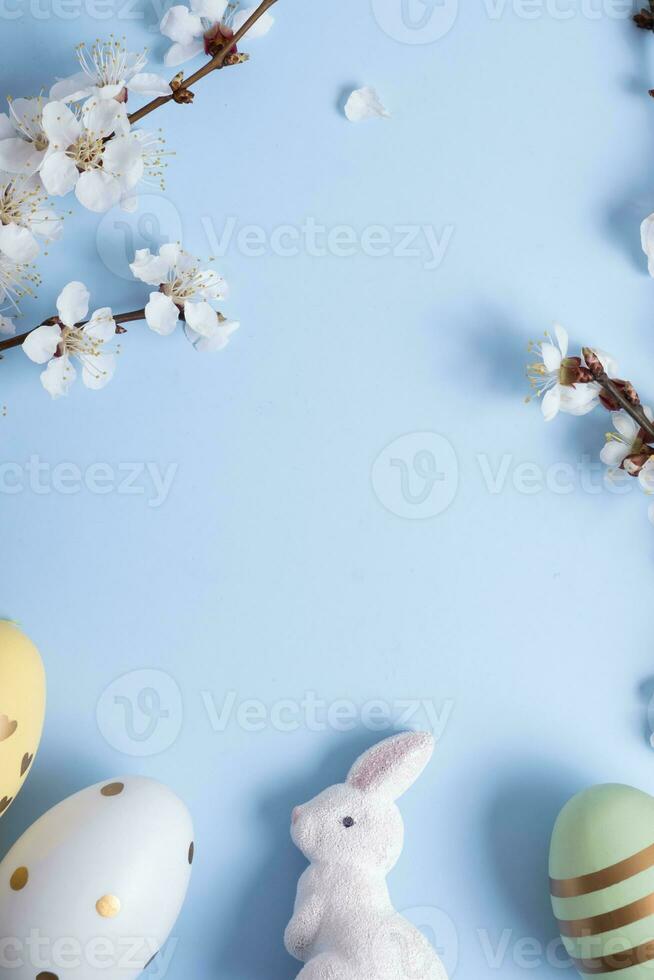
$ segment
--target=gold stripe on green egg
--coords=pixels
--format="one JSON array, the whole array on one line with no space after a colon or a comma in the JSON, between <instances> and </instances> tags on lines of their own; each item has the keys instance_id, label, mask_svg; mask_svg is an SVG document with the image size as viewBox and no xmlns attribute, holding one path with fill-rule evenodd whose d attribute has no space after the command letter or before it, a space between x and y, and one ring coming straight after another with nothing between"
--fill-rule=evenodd
<instances>
[{"instance_id":1,"label":"gold stripe on green egg","mask_svg":"<svg viewBox=\"0 0 654 980\"><path fill-rule=\"evenodd\" d=\"M553 910L558 922L564 945L580 973L585 976L606 977L620 975L621 980L651 980L654 976L654 798L629 786L607 785L594 787L579 794L564 807L555 825L550 852L550 886Z\"/></svg>"},{"instance_id":2,"label":"gold stripe on green egg","mask_svg":"<svg viewBox=\"0 0 654 980\"><path fill-rule=\"evenodd\" d=\"M590 894L567 899L551 896L552 907L556 918L562 920L570 920L583 919L603 914L624 907L644 898L650 894L654 893L654 867L611 887Z\"/></svg>"}]
</instances>

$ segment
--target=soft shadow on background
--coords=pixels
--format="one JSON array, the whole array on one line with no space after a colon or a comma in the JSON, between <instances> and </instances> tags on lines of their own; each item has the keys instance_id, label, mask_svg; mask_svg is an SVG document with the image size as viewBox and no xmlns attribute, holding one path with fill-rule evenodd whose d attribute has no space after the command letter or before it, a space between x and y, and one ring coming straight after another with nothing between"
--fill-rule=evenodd
<instances>
[{"instance_id":1,"label":"soft shadow on background","mask_svg":"<svg viewBox=\"0 0 654 980\"><path fill-rule=\"evenodd\" d=\"M526 374L526 366L530 358L527 348L533 328L531 324L519 324L511 321L510 315L506 310L486 304L478 306L461 317L461 332L465 328L466 342L458 368L469 384L492 392L495 396L499 394L515 401L517 408L521 407L530 390ZM475 351L475 357L471 356L471 350Z\"/></svg>"},{"instance_id":2,"label":"soft shadow on background","mask_svg":"<svg viewBox=\"0 0 654 980\"><path fill-rule=\"evenodd\" d=\"M637 734L642 737L645 745L651 745L650 740L653 736L654 728L654 676L649 676L638 685L638 691Z\"/></svg>"},{"instance_id":3,"label":"soft shadow on background","mask_svg":"<svg viewBox=\"0 0 654 980\"><path fill-rule=\"evenodd\" d=\"M20 836L50 809L73 794L101 781L108 773L100 771L97 759L82 754L78 751L61 748L56 755L48 751L43 741L31 770L20 792L2 819L0 826L0 861Z\"/></svg>"},{"instance_id":4,"label":"soft shadow on background","mask_svg":"<svg viewBox=\"0 0 654 980\"><path fill-rule=\"evenodd\" d=\"M654 130L652 123L654 100L647 92L654 86L654 77L651 66L652 32L637 29L631 20L627 20L622 28L633 53L633 73L623 80L623 87L632 99L639 99L642 107L642 133L647 133L650 145L649 154L636 156L634 169L631 174L620 173L606 218L609 233L623 253L642 274L646 276L646 264L641 247L639 229L641 223L654 209L654 187L649 161L654 154ZM636 3L634 9L638 9L644 4Z\"/></svg>"},{"instance_id":5,"label":"soft shadow on background","mask_svg":"<svg viewBox=\"0 0 654 980\"><path fill-rule=\"evenodd\" d=\"M548 871L550 838L557 816L566 802L589 782L583 775L562 771L556 776L551 772L560 765L537 759L525 763L497 786L487 808L482 834L485 838L491 872L494 876L498 896L505 904L512 918L506 925L519 932L520 936L534 938L545 946L558 937L549 897Z\"/></svg>"},{"instance_id":6,"label":"soft shadow on background","mask_svg":"<svg viewBox=\"0 0 654 980\"><path fill-rule=\"evenodd\" d=\"M293 844L289 835L290 815L294 806L308 801L329 786L344 781L356 757L381 739L379 735L371 732L361 732L354 735L340 737L333 751L328 754L318 770L296 774L295 778L261 801L258 811L260 819L259 833L266 838L268 856L254 876L239 889L236 882L233 921L225 923L221 931L228 939L217 951L218 975L232 971L244 980L292 980L302 967L286 953L283 944L284 931L292 914L298 880L308 863Z\"/></svg>"}]
</instances>

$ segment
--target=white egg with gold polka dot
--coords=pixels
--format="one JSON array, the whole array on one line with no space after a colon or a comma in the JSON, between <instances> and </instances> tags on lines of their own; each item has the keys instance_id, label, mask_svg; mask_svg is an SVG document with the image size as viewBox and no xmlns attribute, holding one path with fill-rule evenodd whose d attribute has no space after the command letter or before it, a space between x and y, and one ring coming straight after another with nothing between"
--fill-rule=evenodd
<instances>
[{"instance_id":1,"label":"white egg with gold polka dot","mask_svg":"<svg viewBox=\"0 0 654 980\"><path fill-rule=\"evenodd\" d=\"M147 778L129 777L102 782L63 801L34 823L8 853L0 865L0 919L3 941L0 945L0 975L4 975L3 964L12 980L135 980L155 957L167 958L172 950L164 948L181 910L189 883L194 852L192 819L186 807L168 787Z\"/></svg>"},{"instance_id":2,"label":"white egg with gold polka dot","mask_svg":"<svg viewBox=\"0 0 654 980\"><path fill-rule=\"evenodd\" d=\"M46 685L44 668L38 651L34 645L14 623L0 619L0 816L5 813L22 787L33 762L41 737L45 713Z\"/></svg>"}]
</instances>

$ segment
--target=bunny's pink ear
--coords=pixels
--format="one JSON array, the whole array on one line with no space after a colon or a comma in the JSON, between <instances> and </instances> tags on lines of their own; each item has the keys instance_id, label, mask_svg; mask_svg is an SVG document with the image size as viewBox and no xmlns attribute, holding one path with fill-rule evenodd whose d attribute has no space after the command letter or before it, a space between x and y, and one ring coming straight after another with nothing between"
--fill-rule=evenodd
<instances>
[{"instance_id":1,"label":"bunny's pink ear","mask_svg":"<svg viewBox=\"0 0 654 980\"><path fill-rule=\"evenodd\" d=\"M390 796L394 800L400 797L419 777L428 763L434 751L434 737L428 732L405 732L380 742L365 753L356 761L347 778L347 783L365 792L380 792Z\"/></svg>"}]
</instances>

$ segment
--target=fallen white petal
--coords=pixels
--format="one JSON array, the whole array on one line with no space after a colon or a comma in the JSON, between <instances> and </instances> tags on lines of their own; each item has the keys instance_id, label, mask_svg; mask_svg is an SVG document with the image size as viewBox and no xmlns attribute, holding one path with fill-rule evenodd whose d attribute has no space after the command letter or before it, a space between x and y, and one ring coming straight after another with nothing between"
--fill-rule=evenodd
<instances>
[{"instance_id":1,"label":"fallen white petal","mask_svg":"<svg viewBox=\"0 0 654 980\"><path fill-rule=\"evenodd\" d=\"M379 117L386 118L390 116L390 114L381 102L377 93L374 88L367 86L360 89L354 90L349 97L345 106L345 114L349 121L354 122L359 122L371 118Z\"/></svg>"},{"instance_id":2,"label":"fallen white petal","mask_svg":"<svg viewBox=\"0 0 654 980\"><path fill-rule=\"evenodd\" d=\"M648 268L650 275L654 277L654 214L650 214L641 224L641 245L644 252L648 258Z\"/></svg>"}]
</instances>

